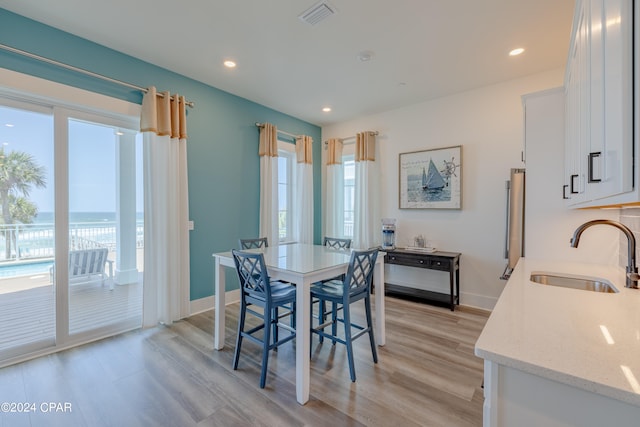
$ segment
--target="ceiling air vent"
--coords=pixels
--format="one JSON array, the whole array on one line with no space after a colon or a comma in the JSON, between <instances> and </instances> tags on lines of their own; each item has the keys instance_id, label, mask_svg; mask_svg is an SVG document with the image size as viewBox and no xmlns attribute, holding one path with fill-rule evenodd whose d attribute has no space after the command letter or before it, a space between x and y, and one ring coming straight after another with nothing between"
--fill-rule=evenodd
<instances>
[{"instance_id":1,"label":"ceiling air vent","mask_svg":"<svg viewBox=\"0 0 640 427\"><path fill-rule=\"evenodd\" d=\"M298 16L300 20L307 23L311 25L315 25L326 18L336 13L337 9L326 1L322 1L315 4L307 10Z\"/></svg>"}]
</instances>

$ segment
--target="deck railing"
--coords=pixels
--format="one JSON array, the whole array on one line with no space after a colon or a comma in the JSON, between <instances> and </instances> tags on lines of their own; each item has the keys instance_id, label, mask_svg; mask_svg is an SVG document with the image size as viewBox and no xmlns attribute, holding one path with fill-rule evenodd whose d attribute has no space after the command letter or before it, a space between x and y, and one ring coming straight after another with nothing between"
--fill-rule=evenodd
<instances>
[{"instance_id":1,"label":"deck railing","mask_svg":"<svg viewBox=\"0 0 640 427\"><path fill-rule=\"evenodd\" d=\"M13 261L40 258L53 257L55 252L54 243L54 224L50 223L25 224L0 225L0 261ZM109 248L110 252L116 249L116 221L106 221L102 222L69 223L70 243L85 241L92 241ZM136 226L136 248L144 248L144 227L143 222L139 221ZM13 239L11 243L11 253L9 257L6 256L6 239L11 237Z\"/></svg>"}]
</instances>

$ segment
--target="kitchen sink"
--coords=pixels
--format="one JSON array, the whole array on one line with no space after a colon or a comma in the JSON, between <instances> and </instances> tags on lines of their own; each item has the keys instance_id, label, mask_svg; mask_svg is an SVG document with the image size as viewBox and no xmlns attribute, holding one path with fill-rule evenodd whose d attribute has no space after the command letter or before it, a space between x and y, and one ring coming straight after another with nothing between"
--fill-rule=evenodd
<instances>
[{"instance_id":1,"label":"kitchen sink","mask_svg":"<svg viewBox=\"0 0 640 427\"><path fill-rule=\"evenodd\" d=\"M603 279L592 277L573 275L561 273L539 272L532 272L530 279L533 282L545 285L576 289L607 293L617 293L618 291L611 283Z\"/></svg>"}]
</instances>

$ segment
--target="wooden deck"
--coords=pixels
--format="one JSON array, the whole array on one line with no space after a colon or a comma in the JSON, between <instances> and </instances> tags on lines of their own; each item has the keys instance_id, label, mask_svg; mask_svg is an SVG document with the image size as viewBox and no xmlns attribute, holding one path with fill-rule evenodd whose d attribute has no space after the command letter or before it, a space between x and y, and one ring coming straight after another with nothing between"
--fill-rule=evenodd
<instances>
[{"instance_id":1,"label":"wooden deck","mask_svg":"<svg viewBox=\"0 0 640 427\"><path fill-rule=\"evenodd\" d=\"M30 277L0 279L0 333L0 362L10 356L14 356L19 348L27 348L38 342L40 347L53 345L55 337L55 295L53 286L49 281L48 274ZM69 288L69 326L70 334L106 327L115 323L124 321L141 325L142 313L142 274L137 284L115 285L113 290L109 290L109 282L102 283L98 277L88 282L72 284Z\"/></svg>"}]
</instances>

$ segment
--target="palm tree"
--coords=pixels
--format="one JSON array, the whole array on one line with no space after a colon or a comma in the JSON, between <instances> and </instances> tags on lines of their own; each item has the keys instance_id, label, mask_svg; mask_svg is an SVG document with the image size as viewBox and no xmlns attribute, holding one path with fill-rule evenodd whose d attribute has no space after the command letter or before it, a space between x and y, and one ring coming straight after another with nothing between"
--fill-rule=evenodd
<instances>
[{"instance_id":1,"label":"palm tree","mask_svg":"<svg viewBox=\"0 0 640 427\"><path fill-rule=\"evenodd\" d=\"M5 155L4 148L0 148L0 206L2 210L2 220L5 226L3 233L6 241L5 250L6 260L11 257L12 243L15 239L15 230L11 229L10 225L16 223L31 223L37 212L37 207L27 200L29 194L33 187L42 188L46 187L45 174L45 168L37 164L31 154L19 151L12 151Z\"/></svg>"}]
</instances>

